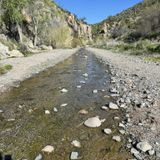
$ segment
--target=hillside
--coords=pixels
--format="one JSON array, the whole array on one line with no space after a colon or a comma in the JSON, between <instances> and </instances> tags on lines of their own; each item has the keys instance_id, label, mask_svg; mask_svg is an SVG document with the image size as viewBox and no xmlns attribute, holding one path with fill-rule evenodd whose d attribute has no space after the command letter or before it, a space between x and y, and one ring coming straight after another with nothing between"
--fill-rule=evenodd
<instances>
[{"instance_id":1,"label":"hillside","mask_svg":"<svg viewBox=\"0 0 160 160\"><path fill-rule=\"evenodd\" d=\"M143 2L136 5L114 16L109 17L105 20L99 23L92 26L94 39L99 40L103 40L112 39L121 40L125 42L133 42L137 41L141 39L149 39L160 40L160 1L158 0L144 0Z\"/></svg>"},{"instance_id":2,"label":"hillside","mask_svg":"<svg viewBox=\"0 0 160 160\"><path fill-rule=\"evenodd\" d=\"M50 0L33 0L35 1L27 0L1 0L0 3L0 59L7 57L18 56L21 54L17 50L23 52L23 54L27 54L31 52L36 52L36 50L44 49L61 48L68 48L75 47L79 45L82 45L92 40L91 31L91 27L83 22L77 19L76 16L64 10L58 6ZM14 53L9 52L14 50Z\"/></svg>"}]
</instances>

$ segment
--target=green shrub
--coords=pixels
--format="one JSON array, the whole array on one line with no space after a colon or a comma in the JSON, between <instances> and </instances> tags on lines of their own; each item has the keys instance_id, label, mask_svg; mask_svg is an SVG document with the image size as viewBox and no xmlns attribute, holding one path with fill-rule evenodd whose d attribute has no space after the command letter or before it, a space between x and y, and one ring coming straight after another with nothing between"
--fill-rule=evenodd
<instances>
[{"instance_id":1,"label":"green shrub","mask_svg":"<svg viewBox=\"0 0 160 160\"><path fill-rule=\"evenodd\" d=\"M0 69L0 75L7 73L7 72L13 68L12 65L8 64L7 65L1 66Z\"/></svg>"}]
</instances>

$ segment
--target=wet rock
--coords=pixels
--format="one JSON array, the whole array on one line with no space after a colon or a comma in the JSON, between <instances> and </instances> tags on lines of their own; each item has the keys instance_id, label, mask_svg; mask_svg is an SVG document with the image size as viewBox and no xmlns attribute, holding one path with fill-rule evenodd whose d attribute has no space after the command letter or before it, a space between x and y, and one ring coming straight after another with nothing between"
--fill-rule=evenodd
<instances>
[{"instance_id":1,"label":"wet rock","mask_svg":"<svg viewBox=\"0 0 160 160\"><path fill-rule=\"evenodd\" d=\"M104 110L108 110L108 107L106 106L102 106L101 109Z\"/></svg>"},{"instance_id":2,"label":"wet rock","mask_svg":"<svg viewBox=\"0 0 160 160\"><path fill-rule=\"evenodd\" d=\"M125 134L125 130L119 130L119 131L123 136Z\"/></svg>"},{"instance_id":3,"label":"wet rock","mask_svg":"<svg viewBox=\"0 0 160 160\"><path fill-rule=\"evenodd\" d=\"M79 111L80 114L87 115L88 113L88 111L84 109L83 109Z\"/></svg>"},{"instance_id":4,"label":"wet rock","mask_svg":"<svg viewBox=\"0 0 160 160\"><path fill-rule=\"evenodd\" d=\"M113 110L116 110L120 108L115 104L111 102L109 104L109 108Z\"/></svg>"},{"instance_id":5,"label":"wet rock","mask_svg":"<svg viewBox=\"0 0 160 160\"><path fill-rule=\"evenodd\" d=\"M69 104L65 103L60 105L62 106L60 107L65 107Z\"/></svg>"},{"instance_id":6,"label":"wet rock","mask_svg":"<svg viewBox=\"0 0 160 160\"><path fill-rule=\"evenodd\" d=\"M61 91L61 93L67 93L69 91L67 89L63 88Z\"/></svg>"},{"instance_id":7,"label":"wet rock","mask_svg":"<svg viewBox=\"0 0 160 160\"><path fill-rule=\"evenodd\" d=\"M148 152L150 156L153 156L155 154L155 150L151 149L153 150L149 150Z\"/></svg>"},{"instance_id":8,"label":"wet rock","mask_svg":"<svg viewBox=\"0 0 160 160\"><path fill-rule=\"evenodd\" d=\"M49 110L45 110L45 114L48 115L50 114L50 111Z\"/></svg>"},{"instance_id":9,"label":"wet rock","mask_svg":"<svg viewBox=\"0 0 160 160\"><path fill-rule=\"evenodd\" d=\"M92 128L100 127L101 125L101 119L100 121L99 117L91 117L93 118L88 118L84 123L85 126Z\"/></svg>"},{"instance_id":10,"label":"wet rock","mask_svg":"<svg viewBox=\"0 0 160 160\"><path fill-rule=\"evenodd\" d=\"M111 138L117 142L121 142L121 137L119 136L114 136Z\"/></svg>"},{"instance_id":11,"label":"wet rock","mask_svg":"<svg viewBox=\"0 0 160 160\"><path fill-rule=\"evenodd\" d=\"M98 93L98 90L93 90L93 92L94 94Z\"/></svg>"},{"instance_id":12,"label":"wet rock","mask_svg":"<svg viewBox=\"0 0 160 160\"><path fill-rule=\"evenodd\" d=\"M86 82L84 81L80 81L81 84L86 84Z\"/></svg>"},{"instance_id":13,"label":"wet rock","mask_svg":"<svg viewBox=\"0 0 160 160\"><path fill-rule=\"evenodd\" d=\"M11 118L6 121L11 122L15 121L15 118Z\"/></svg>"},{"instance_id":14,"label":"wet rock","mask_svg":"<svg viewBox=\"0 0 160 160\"><path fill-rule=\"evenodd\" d=\"M79 141L75 140L74 140L70 143L75 147L80 148L81 147L81 143Z\"/></svg>"},{"instance_id":15,"label":"wet rock","mask_svg":"<svg viewBox=\"0 0 160 160\"><path fill-rule=\"evenodd\" d=\"M152 149L152 146L147 142L140 142L136 145L137 149L138 149L142 151L142 152L146 152Z\"/></svg>"},{"instance_id":16,"label":"wet rock","mask_svg":"<svg viewBox=\"0 0 160 160\"><path fill-rule=\"evenodd\" d=\"M49 153L47 154L52 153L54 152L54 147L50 145L45 146L42 150L42 152Z\"/></svg>"},{"instance_id":17,"label":"wet rock","mask_svg":"<svg viewBox=\"0 0 160 160\"><path fill-rule=\"evenodd\" d=\"M58 112L58 110L55 106L53 109L54 112Z\"/></svg>"},{"instance_id":18,"label":"wet rock","mask_svg":"<svg viewBox=\"0 0 160 160\"><path fill-rule=\"evenodd\" d=\"M40 154L34 159L37 160L43 160L43 156Z\"/></svg>"},{"instance_id":19,"label":"wet rock","mask_svg":"<svg viewBox=\"0 0 160 160\"><path fill-rule=\"evenodd\" d=\"M86 73L83 74L84 77L88 77L88 74Z\"/></svg>"},{"instance_id":20,"label":"wet rock","mask_svg":"<svg viewBox=\"0 0 160 160\"><path fill-rule=\"evenodd\" d=\"M112 130L108 128L106 128L105 130L104 128L104 133L108 135L112 133Z\"/></svg>"},{"instance_id":21,"label":"wet rock","mask_svg":"<svg viewBox=\"0 0 160 160\"><path fill-rule=\"evenodd\" d=\"M70 159L73 160L77 160L79 155L79 153L77 152L72 152L70 156Z\"/></svg>"},{"instance_id":22,"label":"wet rock","mask_svg":"<svg viewBox=\"0 0 160 160\"><path fill-rule=\"evenodd\" d=\"M77 89L81 89L82 86L78 85L77 88Z\"/></svg>"}]
</instances>

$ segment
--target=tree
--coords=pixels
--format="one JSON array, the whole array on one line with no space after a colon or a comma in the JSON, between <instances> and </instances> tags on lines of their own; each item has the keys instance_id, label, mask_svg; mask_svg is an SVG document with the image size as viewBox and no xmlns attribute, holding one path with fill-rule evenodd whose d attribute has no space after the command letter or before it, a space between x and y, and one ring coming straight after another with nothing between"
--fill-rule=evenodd
<instances>
[{"instance_id":1,"label":"tree","mask_svg":"<svg viewBox=\"0 0 160 160\"><path fill-rule=\"evenodd\" d=\"M11 25L16 25L16 27L18 34L19 41L22 42L22 33L21 24L23 20L23 17L22 10L25 6L27 4L28 0L2 0L2 7L4 10L4 12L3 17L4 21L9 28L9 30Z\"/></svg>"}]
</instances>

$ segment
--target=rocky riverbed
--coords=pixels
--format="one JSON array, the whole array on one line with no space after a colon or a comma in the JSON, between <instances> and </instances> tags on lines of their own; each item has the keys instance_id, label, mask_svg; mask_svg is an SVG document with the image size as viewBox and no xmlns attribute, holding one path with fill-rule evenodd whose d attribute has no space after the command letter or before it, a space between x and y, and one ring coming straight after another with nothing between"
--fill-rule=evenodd
<instances>
[{"instance_id":1,"label":"rocky riverbed","mask_svg":"<svg viewBox=\"0 0 160 160\"><path fill-rule=\"evenodd\" d=\"M128 141L126 144L126 148L128 148L135 159L142 160L160 160L160 99L159 101L160 95L160 66L158 63L146 62L144 61L144 57L137 57L124 55L122 54L112 53L109 51L97 49L88 49L89 51L94 52L97 57L105 64L109 65L112 74L111 81L112 85L110 87L110 91L113 96L118 98L116 104L125 111L125 118L119 125L125 132L123 133L128 135Z\"/></svg>"}]
</instances>

